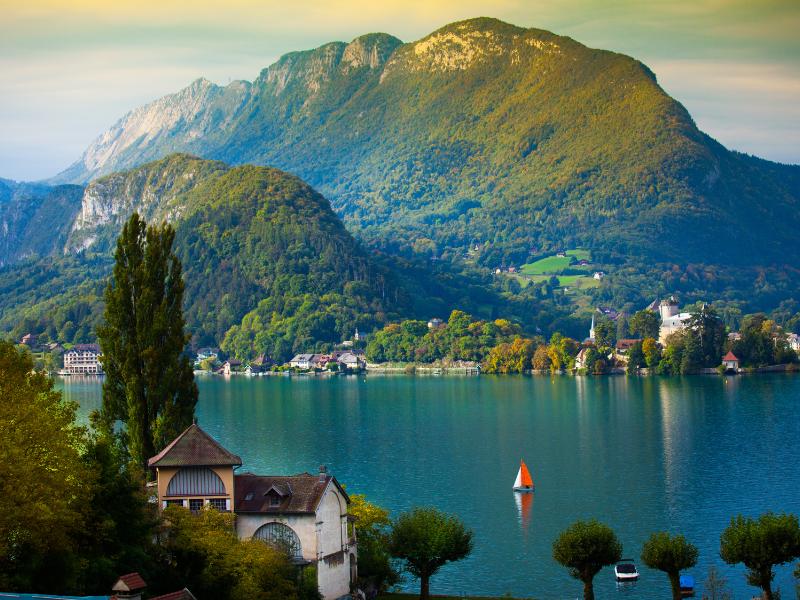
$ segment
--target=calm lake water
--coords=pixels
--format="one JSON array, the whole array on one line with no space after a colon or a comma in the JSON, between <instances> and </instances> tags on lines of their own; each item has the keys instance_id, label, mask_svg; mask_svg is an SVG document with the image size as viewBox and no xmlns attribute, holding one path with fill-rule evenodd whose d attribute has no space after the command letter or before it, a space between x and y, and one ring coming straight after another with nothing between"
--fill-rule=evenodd
<instances>
[{"instance_id":1,"label":"calm lake water","mask_svg":"<svg viewBox=\"0 0 800 600\"><path fill-rule=\"evenodd\" d=\"M737 512L755 517L769 509L800 514L800 376L791 374L728 377L706 376L664 378L536 376L432 376L370 375L359 377L199 377L198 423L229 450L243 457L243 470L267 474L314 472L323 463L351 493L359 493L395 514L414 505L431 505L460 515L475 532L475 551L470 558L446 567L431 582L432 593L492 595L545 598L575 598L582 595L582 585L551 559L551 545L558 532L579 518L595 517L612 527L624 545L624 556L636 559L641 575L639 583L617 586L612 568L603 569L595 579L597 598L670 598L667 575L649 570L638 561L642 542L650 533L665 530L682 533L700 549L700 562L692 571L701 598L701 583L710 564L722 568L737 597L750 599L758 591L746 585L742 567L727 567L718 557L719 535ZM100 379L76 378L59 381L67 398L80 402L83 417L100 404ZM511 488L522 458L526 461L537 489L529 504L521 507ZM791 564L779 568L775 581L786 598L795 595ZM408 581L404 589L418 590L416 583Z\"/></svg>"}]
</instances>

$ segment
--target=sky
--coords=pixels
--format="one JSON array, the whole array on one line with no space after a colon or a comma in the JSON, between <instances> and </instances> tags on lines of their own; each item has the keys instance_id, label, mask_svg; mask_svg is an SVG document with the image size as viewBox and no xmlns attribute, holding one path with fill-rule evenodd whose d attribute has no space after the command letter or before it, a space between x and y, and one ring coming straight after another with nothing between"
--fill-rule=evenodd
<instances>
[{"instance_id":1,"label":"sky","mask_svg":"<svg viewBox=\"0 0 800 600\"><path fill-rule=\"evenodd\" d=\"M386 32L410 43L451 22L481 16L495 17L519 26L545 29L574 38L587 46L622 52L643 61L656 73L660 85L687 108L700 128L730 149L785 163L800 163L800 0L395 0L228 0L219 3L206 0L24 0L0 0L0 177L28 182L56 175L77 160L92 141L133 108L182 89L201 76L223 86L234 79L254 80L262 70L287 52L314 48L331 41L348 41L370 32Z\"/></svg>"}]
</instances>

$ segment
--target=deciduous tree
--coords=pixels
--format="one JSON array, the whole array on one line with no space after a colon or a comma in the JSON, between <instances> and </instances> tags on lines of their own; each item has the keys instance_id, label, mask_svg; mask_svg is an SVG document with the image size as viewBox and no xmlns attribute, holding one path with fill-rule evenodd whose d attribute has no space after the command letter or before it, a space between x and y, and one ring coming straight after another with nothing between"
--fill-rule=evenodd
<instances>
[{"instance_id":1,"label":"deciduous tree","mask_svg":"<svg viewBox=\"0 0 800 600\"><path fill-rule=\"evenodd\" d=\"M654 312L646 309L637 312L629 319L629 329L633 332L637 332L638 336L643 339L651 338L658 339L659 335L660 325L658 315Z\"/></svg>"},{"instance_id":2,"label":"deciduous tree","mask_svg":"<svg viewBox=\"0 0 800 600\"><path fill-rule=\"evenodd\" d=\"M800 557L800 527L796 516L783 513L777 515L770 510L755 519L738 515L731 518L731 523L723 532L720 539L720 556L727 563L732 565L743 563L748 570L747 580L750 585L761 588L765 599L773 600L771 583L774 576L773 567L788 563Z\"/></svg>"},{"instance_id":3,"label":"deciduous tree","mask_svg":"<svg viewBox=\"0 0 800 600\"><path fill-rule=\"evenodd\" d=\"M682 599L680 587L680 571L693 567L697 564L698 552L697 547L687 541L683 535L678 534L672 535L667 532L653 533L643 544L641 558L643 563L649 568L665 572L669 578L672 590L673 600L678 600Z\"/></svg>"},{"instance_id":4,"label":"deciduous tree","mask_svg":"<svg viewBox=\"0 0 800 600\"><path fill-rule=\"evenodd\" d=\"M391 520L388 511L368 502L363 495L354 494L350 496L352 502L348 509L348 513L358 518L353 525L356 531L358 546L358 562L359 578L378 578L378 588L390 587L399 582L401 575L401 566L390 558L389 549Z\"/></svg>"},{"instance_id":5,"label":"deciduous tree","mask_svg":"<svg viewBox=\"0 0 800 600\"><path fill-rule=\"evenodd\" d=\"M584 600L594 600L593 583L593 578L604 566L608 566L619 561L622 555L622 545L611 528L594 519L587 521L579 520L565 530L561 532L553 543L553 557L556 562L570 569L570 576L584 583Z\"/></svg>"},{"instance_id":6,"label":"deciduous tree","mask_svg":"<svg viewBox=\"0 0 800 600\"><path fill-rule=\"evenodd\" d=\"M467 528L464 522L456 516L442 512L433 507L414 507L411 511L401 513L393 525L389 547L390 555L405 561L405 569L415 577L420 579L421 585L420 600L429 600L429 579L439 571L446 563L461 560L470 554L474 546L472 530Z\"/></svg>"},{"instance_id":7,"label":"deciduous tree","mask_svg":"<svg viewBox=\"0 0 800 600\"><path fill-rule=\"evenodd\" d=\"M101 414L107 426L121 420L126 426L128 445L132 460L146 470L147 460L162 449L193 421L199 391L193 379L193 367L184 350L191 336L185 333L182 305L184 286L181 276L181 263L172 250L175 232L166 222L159 228L148 226L138 214L134 213L125 225L117 243L113 276L105 292L105 324L96 330L103 354L101 360L106 373Z\"/></svg>"}]
</instances>

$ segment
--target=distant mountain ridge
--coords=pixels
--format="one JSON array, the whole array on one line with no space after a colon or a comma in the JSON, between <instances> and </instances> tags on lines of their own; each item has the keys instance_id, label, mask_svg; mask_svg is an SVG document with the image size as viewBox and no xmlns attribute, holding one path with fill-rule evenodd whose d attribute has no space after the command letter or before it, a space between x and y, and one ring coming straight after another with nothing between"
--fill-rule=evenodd
<instances>
[{"instance_id":1,"label":"distant mountain ridge","mask_svg":"<svg viewBox=\"0 0 800 600\"><path fill-rule=\"evenodd\" d=\"M231 163L270 165L298 175L328 197L350 230L372 245L390 252L414 252L423 256L450 251L458 254L477 241L485 244L477 260L487 266L520 264L531 246L547 250L576 246L654 261L735 265L783 264L800 261L798 180L800 168L754 160L732 153L698 130L688 112L658 86L655 75L639 61L616 53L588 48L569 38L541 30L519 28L494 19L479 18L448 25L409 45L387 34L373 34L283 56L250 84L241 81L221 89L201 79L182 91L132 112L94 143L75 166L54 180L83 182L123 166L127 168L177 150Z\"/></svg>"}]
</instances>

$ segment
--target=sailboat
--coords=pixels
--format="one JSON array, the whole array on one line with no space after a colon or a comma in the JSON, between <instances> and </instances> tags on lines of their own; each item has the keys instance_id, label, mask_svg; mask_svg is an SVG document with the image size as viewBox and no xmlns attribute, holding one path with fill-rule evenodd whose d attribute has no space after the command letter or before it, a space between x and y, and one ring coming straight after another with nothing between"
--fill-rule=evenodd
<instances>
[{"instance_id":1,"label":"sailboat","mask_svg":"<svg viewBox=\"0 0 800 600\"><path fill-rule=\"evenodd\" d=\"M523 492L534 492L534 486L529 472L523 460L514 484L514 491Z\"/></svg>"}]
</instances>

